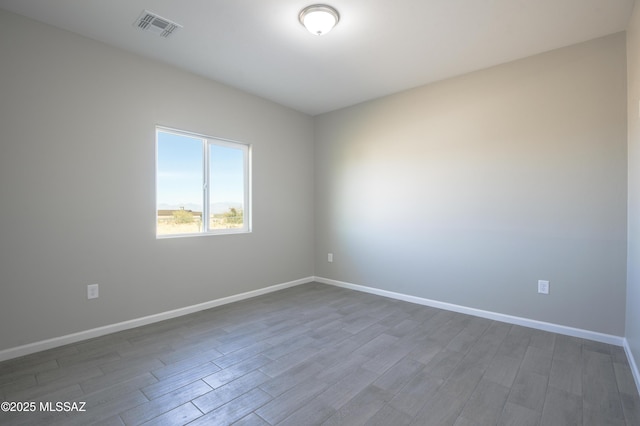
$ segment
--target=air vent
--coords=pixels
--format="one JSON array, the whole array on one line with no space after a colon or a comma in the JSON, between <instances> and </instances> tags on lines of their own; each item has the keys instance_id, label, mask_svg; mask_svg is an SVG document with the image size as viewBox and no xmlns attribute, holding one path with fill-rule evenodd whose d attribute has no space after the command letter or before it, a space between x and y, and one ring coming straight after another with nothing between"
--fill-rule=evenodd
<instances>
[{"instance_id":1,"label":"air vent","mask_svg":"<svg viewBox=\"0 0 640 426\"><path fill-rule=\"evenodd\" d=\"M164 18L154 13L147 10L144 10L137 20L134 23L135 26L142 30L151 32L167 39L171 35L178 29L182 28L181 25Z\"/></svg>"}]
</instances>

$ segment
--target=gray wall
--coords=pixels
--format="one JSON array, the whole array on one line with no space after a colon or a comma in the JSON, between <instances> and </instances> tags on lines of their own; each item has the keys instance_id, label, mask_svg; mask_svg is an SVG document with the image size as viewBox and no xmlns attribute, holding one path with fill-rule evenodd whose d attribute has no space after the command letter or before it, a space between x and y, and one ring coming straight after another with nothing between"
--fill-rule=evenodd
<instances>
[{"instance_id":1,"label":"gray wall","mask_svg":"<svg viewBox=\"0 0 640 426\"><path fill-rule=\"evenodd\" d=\"M619 34L532 57L313 118L230 88L0 10L0 350L136 318L315 275L451 303L617 335L625 333L625 294L627 303L626 335L637 358L640 354L639 206L640 147L637 114L638 88L638 11L629 34L629 280L625 291L627 197L625 35ZM243 235L156 240L154 225L154 126L159 124L254 144L254 233ZM100 299L86 301L86 284L100 283ZM551 295L536 295L537 279L551 280ZM326 263L327 251L335 254L334 263Z\"/></svg>"},{"instance_id":2,"label":"gray wall","mask_svg":"<svg viewBox=\"0 0 640 426\"><path fill-rule=\"evenodd\" d=\"M625 336L636 362L640 362L640 117L640 3L636 1L634 11L627 32L628 100L628 242L627 285L626 330Z\"/></svg>"},{"instance_id":3,"label":"gray wall","mask_svg":"<svg viewBox=\"0 0 640 426\"><path fill-rule=\"evenodd\" d=\"M626 154L626 62L625 33L620 33L419 88L316 117L315 165L316 169L316 275L327 278L485 310L620 336L625 332L627 159ZM537 279L551 280L551 295L537 295ZM334 253L334 263L327 263L327 252Z\"/></svg>"},{"instance_id":4,"label":"gray wall","mask_svg":"<svg viewBox=\"0 0 640 426\"><path fill-rule=\"evenodd\" d=\"M0 350L207 301L313 275L313 118L178 70L0 10ZM155 124L168 126L253 144L254 233L240 235L156 240L155 235ZM100 283L100 299L86 301L86 284Z\"/></svg>"}]
</instances>

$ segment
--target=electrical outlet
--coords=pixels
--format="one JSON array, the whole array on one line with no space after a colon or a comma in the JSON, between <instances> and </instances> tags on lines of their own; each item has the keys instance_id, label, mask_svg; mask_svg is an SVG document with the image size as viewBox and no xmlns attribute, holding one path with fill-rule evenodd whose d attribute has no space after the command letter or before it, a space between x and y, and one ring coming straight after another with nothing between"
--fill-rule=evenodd
<instances>
[{"instance_id":1,"label":"electrical outlet","mask_svg":"<svg viewBox=\"0 0 640 426\"><path fill-rule=\"evenodd\" d=\"M538 293L543 294L549 294L549 290L550 284L548 280L539 280L538 283Z\"/></svg>"},{"instance_id":2,"label":"electrical outlet","mask_svg":"<svg viewBox=\"0 0 640 426\"><path fill-rule=\"evenodd\" d=\"M329 263L333 262L333 253L328 253L328 257L327 258Z\"/></svg>"},{"instance_id":3,"label":"electrical outlet","mask_svg":"<svg viewBox=\"0 0 640 426\"><path fill-rule=\"evenodd\" d=\"M87 299L91 299L98 298L99 296L99 285L97 284L92 284L87 286Z\"/></svg>"}]
</instances>

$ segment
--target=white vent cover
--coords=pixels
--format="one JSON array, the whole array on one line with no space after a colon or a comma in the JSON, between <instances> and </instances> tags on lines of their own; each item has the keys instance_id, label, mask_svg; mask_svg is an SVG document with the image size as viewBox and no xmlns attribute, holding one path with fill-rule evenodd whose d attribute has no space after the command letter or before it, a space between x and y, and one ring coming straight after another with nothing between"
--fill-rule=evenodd
<instances>
[{"instance_id":1,"label":"white vent cover","mask_svg":"<svg viewBox=\"0 0 640 426\"><path fill-rule=\"evenodd\" d=\"M135 26L142 30L151 32L165 38L169 37L175 30L182 28L182 25L178 24L147 10L144 10L139 17L134 23Z\"/></svg>"}]
</instances>

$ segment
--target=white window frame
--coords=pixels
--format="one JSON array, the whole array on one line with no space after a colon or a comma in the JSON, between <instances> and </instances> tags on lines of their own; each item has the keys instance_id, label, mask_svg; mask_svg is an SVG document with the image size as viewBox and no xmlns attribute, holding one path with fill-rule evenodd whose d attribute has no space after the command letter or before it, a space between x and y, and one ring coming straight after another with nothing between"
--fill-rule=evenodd
<instances>
[{"instance_id":1,"label":"white window frame","mask_svg":"<svg viewBox=\"0 0 640 426\"><path fill-rule=\"evenodd\" d=\"M191 237L211 235L245 234L252 232L252 210L251 206L252 196L252 170L252 145L230 140L162 126L156 126L155 138L156 166L156 190L155 194L156 238L160 239L182 237ZM203 177L202 192L203 209L202 216L202 231L193 233L165 234L157 234L158 214L158 139L161 132L202 140L203 157L202 172ZM210 197L209 192L210 174L209 147L213 145L240 149L243 153L243 178L244 182L243 193L243 226L239 228L209 229L210 217Z\"/></svg>"}]
</instances>

